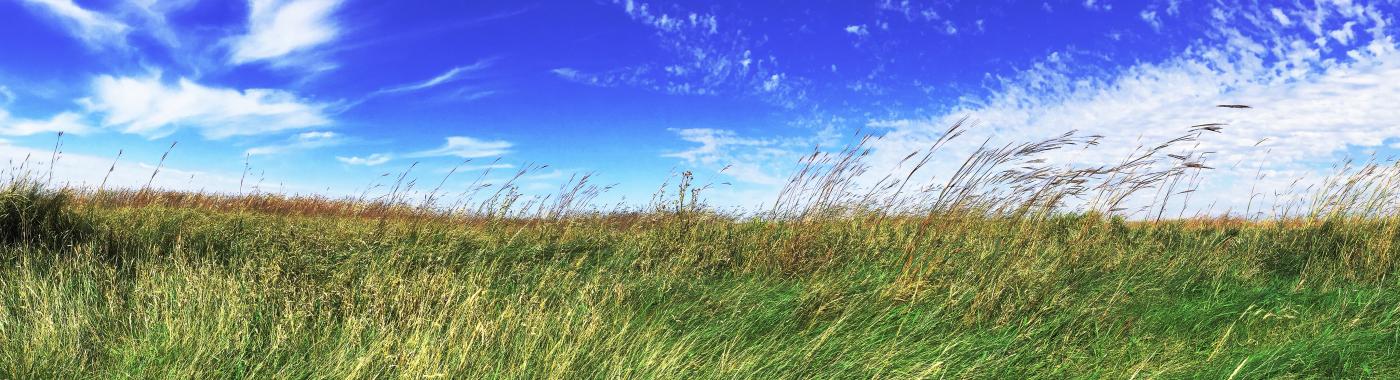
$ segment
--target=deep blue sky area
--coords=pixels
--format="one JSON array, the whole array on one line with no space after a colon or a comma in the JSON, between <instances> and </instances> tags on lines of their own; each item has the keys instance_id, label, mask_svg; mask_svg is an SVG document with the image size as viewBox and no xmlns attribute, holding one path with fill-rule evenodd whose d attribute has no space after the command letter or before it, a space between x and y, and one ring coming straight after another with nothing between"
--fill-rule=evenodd
<instances>
[{"instance_id":1,"label":"deep blue sky area","mask_svg":"<svg viewBox=\"0 0 1400 380\"><path fill-rule=\"evenodd\" d=\"M949 120L971 116L994 138L1021 138L1074 129L1142 137L1159 125L1189 125L1199 117L1225 118L1255 126L1221 143L1222 156L1246 158L1246 139L1335 136L1306 146L1279 146L1297 151L1270 165L1283 176L1311 170L1343 153L1394 152L1400 116L1379 109L1397 102L1395 1L896 1L465 1L251 0L247 2L186 0L2 0L0 12L0 149L11 162L51 150L58 132L63 132L63 157L53 170L72 185L98 183L120 149L115 185L140 186L171 143L178 141L157 183L170 188L237 191L246 170L263 181L265 189L299 193L352 194L410 166L429 183L470 158L448 186L462 186L487 168L495 181L533 163L550 165L519 182L526 191L546 192L574 173L595 172L599 182L619 184L605 199L644 199L674 171L693 170L706 181L730 183L718 203L746 205L772 195L797 158L814 148L840 147L859 129L888 135L875 150L893 158L934 136ZM1265 110L1253 115L1211 114L1214 102L1259 101ZM1327 118L1293 115L1318 108L1334 114ZM892 164L876 155L874 169Z\"/></svg>"}]
</instances>

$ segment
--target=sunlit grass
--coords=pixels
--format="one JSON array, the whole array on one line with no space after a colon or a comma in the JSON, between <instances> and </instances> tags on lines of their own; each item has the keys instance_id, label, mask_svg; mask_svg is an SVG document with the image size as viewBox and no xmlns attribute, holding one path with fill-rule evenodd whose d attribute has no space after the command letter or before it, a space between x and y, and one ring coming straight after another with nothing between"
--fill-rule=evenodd
<instances>
[{"instance_id":1,"label":"sunlit grass","mask_svg":"<svg viewBox=\"0 0 1400 380\"><path fill-rule=\"evenodd\" d=\"M343 200L273 196L53 189L16 176L0 195L0 378L1291 378L1400 378L1400 291L1395 253L1400 247L1400 224L1389 185L1395 168L1375 165L1341 173L1304 203L1274 207L1273 218L1159 218L1164 207L1148 206L1134 218L1119 217L1130 196L1176 185L1172 180L1207 170L1170 158L1145 165L1161 148L1114 168L1003 170L1000 165L1035 165L1033 155L1057 144L1082 143L1067 135L1048 142L985 150L943 187L919 189L884 182L862 192L849 180L861 172L859 144L832 156L813 155L771 211L729 216L706 208L687 174L661 192L653 207L638 211L590 211L583 179L548 202L531 203L505 189L478 204L437 207L394 198Z\"/></svg>"}]
</instances>

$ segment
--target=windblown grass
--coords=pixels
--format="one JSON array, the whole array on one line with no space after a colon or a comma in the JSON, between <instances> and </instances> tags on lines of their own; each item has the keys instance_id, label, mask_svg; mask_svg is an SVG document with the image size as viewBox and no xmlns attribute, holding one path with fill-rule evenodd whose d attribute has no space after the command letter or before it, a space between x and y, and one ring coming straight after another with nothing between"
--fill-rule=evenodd
<instances>
[{"instance_id":1,"label":"windblown grass","mask_svg":"<svg viewBox=\"0 0 1400 380\"><path fill-rule=\"evenodd\" d=\"M338 200L273 196L50 189L30 181L12 180L0 196L0 378L1251 378L1400 378L1400 298L1395 252L1400 249L1400 222L1392 188L1396 167L1373 164L1344 170L1299 202L1274 205L1268 218L1174 218L1162 204L1208 167L1197 155L1170 149L1210 131L1199 126L1181 139L1140 150L1119 164L1101 167L1050 166L1038 155L1064 148L1093 146L1098 137L1061 136L1047 141L979 149L953 176L929 187L908 183L923 164L869 186L853 180L866 172L864 143L808 157L772 209L734 217L707 208L688 173L662 188L652 206L642 211L600 211L587 205L599 189L578 178L548 200L524 201L507 189L469 206L397 198ZM945 141L905 160L927 160ZM1128 206L1135 195L1152 199L1148 206Z\"/></svg>"}]
</instances>

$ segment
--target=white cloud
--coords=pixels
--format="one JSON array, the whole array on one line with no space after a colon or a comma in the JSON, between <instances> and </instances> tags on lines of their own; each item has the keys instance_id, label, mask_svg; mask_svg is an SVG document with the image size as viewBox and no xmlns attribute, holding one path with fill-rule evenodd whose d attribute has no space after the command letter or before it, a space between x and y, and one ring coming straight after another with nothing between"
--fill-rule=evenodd
<instances>
[{"instance_id":1,"label":"white cloud","mask_svg":"<svg viewBox=\"0 0 1400 380\"><path fill-rule=\"evenodd\" d=\"M123 4L125 8L121 14L126 17L126 23L135 26L134 31L146 34L167 46L174 48L180 48L182 44L182 38L189 38L191 35L178 33L172 28L168 21L168 14L185 9L195 4L197 0L126 0Z\"/></svg>"},{"instance_id":2,"label":"white cloud","mask_svg":"<svg viewBox=\"0 0 1400 380\"><path fill-rule=\"evenodd\" d=\"M289 92L271 89L255 89L239 90L207 87L183 78L173 85L166 85L156 77L123 77L101 76L93 81L93 95L80 101L92 112L104 114L103 122L104 126L117 128L124 132L155 138L165 136L182 128L196 129L208 139L221 139L233 136L259 135L283 131L328 125L331 121L325 116L325 105L305 102Z\"/></svg>"},{"instance_id":3,"label":"white cloud","mask_svg":"<svg viewBox=\"0 0 1400 380\"><path fill-rule=\"evenodd\" d=\"M90 48L110 50L123 55L141 56L148 47L130 44L142 38L147 38L167 47L167 58L177 64L191 67L209 64L201 43L205 33L192 33L174 30L168 19L168 14L186 9L198 0L125 0L98 2L78 0L21 0L37 13L41 13ZM83 8L84 4L104 4L101 10Z\"/></svg>"},{"instance_id":4,"label":"white cloud","mask_svg":"<svg viewBox=\"0 0 1400 380\"><path fill-rule=\"evenodd\" d=\"M501 156L509 153L513 144L503 140L488 141L462 136L451 136L446 138L445 144L440 148L405 154L401 156L413 158L453 156L470 159L495 156ZM383 164L395 159L398 155L390 153L375 153L364 157L356 156L337 156L337 160L345 164L371 166ZM472 170L496 168L496 165L488 165L464 168L461 170Z\"/></svg>"},{"instance_id":5,"label":"white cloud","mask_svg":"<svg viewBox=\"0 0 1400 380\"><path fill-rule=\"evenodd\" d=\"M333 14L341 4L341 0L249 0L248 33L231 39L232 51L229 58L231 63L240 64L277 59L294 53L301 52L334 40L340 32L339 27L332 18Z\"/></svg>"},{"instance_id":6,"label":"white cloud","mask_svg":"<svg viewBox=\"0 0 1400 380\"><path fill-rule=\"evenodd\" d=\"M473 101L488 97L495 95L498 91L487 89L483 89L475 87L464 87L450 94L445 98L452 100L467 102Z\"/></svg>"},{"instance_id":7,"label":"white cloud","mask_svg":"<svg viewBox=\"0 0 1400 380\"><path fill-rule=\"evenodd\" d=\"M1143 10L1139 15L1142 20L1150 25L1155 31L1160 31L1162 27L1162 21L1158 17L1156 10Z\"/></svg>"},{"instance_id":8,"label":"white cloud","mask_svg":"<svg viewBox=\"0 0 1400 380\"><path fill-rule=\"evenodd\" d=\"M1098 11L1108 11L1112 10L1112 5L1105 2L1101 2L1097 0L1084 0L1083 5L1086 9Z\"/></svg>"},{"instance_id":9,"label":"white cloud","mask_svg":"<svg viewBox=\"0 0 1400 380\"><path fill-rule=\"evenodd\" d=\"M5 110L0 109L0 135L11 136L26 136L45 133L53 133L62 132L70 134L82 135L93 132L93 128L83 121L81 115L70 112L65 112L58 114L47 120L18 119L10 117Z\"/></svg>"},{"instance_id":10,"label":"white cloud","mask_svg":"<svg viewBox=\"0 0 1400 380\"><path fill-rule=\"evenodd\" d=\"M28 158L33 169L30 174L47 178L51 170L53 185L93 189L105 182L106 189L133 189L143 187L149 182L152 188L180 191L235 192L239 189L239 177L172 166L170 162L166 162L155 177L151 177L157 165L134 161L129 157L118 159L116 148L112 148L112 156L107 157L70 153L61 153L52 168L48 168L52 147L38 149L15 145L0 141L0 161L20 162Z\"/></svg>"},{"instance_id":11,"label":"white cloud","mask_svg":"<svg viewBox=\"0 0 1400 380\"><path fill-rule=\"evenodd\" d=\"M807 97L804 85L810 82L805 78L790 77L773 90L762 88L772 75L780 72L777 56L763 52L765 38L750 38L743 27L720 29L716 15L687 12L677 6L667 6L663 9L676 13L660 12L646 3L634 0L613 0L632 20L651 27L658 47L666 53L651 62L599 71L589 71L568 67L551 70L557 77L573 82L596 86L633 86L671 94L704 95L748 95L770 103L792 109Z\"/></svg>"},{"instance_id":12,"label":"white cloud","mask_svg":"<svg viewBox=\"0 0 1400 380\"><path fill-rule=\"evenodd\" d=\"M565 68L557 68L550 70L553 74L562 78L572 80L576 79L580 76L580 72L576 69L564 67Z\"/></svg>"},{"instance_id":13,"label":"white cloud","mask_svg":"<svg viewBox=\"0 0 1400 380\"><path fill-rule=\"evenodd\" d=\"M466 75L483 70L489 67L494 63L494 59L484 59L476 62L470 65L455 67L439 75L425 81L386 88L377 91L373 94L390 94L419 91L458 81Z\"/></svg>"},{"instance_id":14,"label":"white cloud","mask_svg":"<svg viewBox=\"0 0 1400 380\"><path fill-rule=\"evenodd\" d=\"M760 146L770 145L773 143L763 140L737 137L735 131L706 128L689 128L685 129L672 129L683 140L701 144L700 146L687 150L679 152L664 154L663 157L671 157L680 158L690 162L716 163L716 153L719 153L720 148L733 145Z\"/></svg>"},{"instance_id":15,"label":"white cloud","mask_svg":"<svg viewBox=\"0 0 1400 380\"><path fill-rule=\"evenodd\" d=\"M511 169L516 167L515 165L496 161L491 162L493 163L476 165L467 165L465 161L462 165L450 167L438 167L431 172L440 174L455 173L462 173L489 170Z\"/></svg>"},{"instance_id":16,"label":"white cloud","mask_svg":"<svg viewBox=\"0 0 1400 380\"><path fill-rule=\"evenodd\" d=\"M313 131L311 132L306 132L300 133L295 136L296 140L301 141L324 141L334 139L340 137L338 133L327 131Z\"/></svg>"},{"instance_id":17,"label":"white cloud","mask_svg":"<svg viewBox=\"0 0 1400 380\"><path fill-rule=\"evenodd\" d=\"M1218 191L1199 191L1193 208L1219 200L1217 211L1229 206L1243 206L1249 197L1255 169L1269 174L1258 183L1264 195L1280 189L1297 175L1321 176L1339 155L1357 148L1378 147L1400 134L1400 80L1400 55L1394 38L1375 26L1387 19L1369 7L1341 21L1369 27L1368 34L1335 39L1355 44L1355 48L1323 55L1320 46L1274 28L1258 37L1247 37L1223 19L1217 27L1224 41L1205 41L1165 61L1135 64L1107 77L1077 76L1073 63L1043 63L1012 78L1004 78L999 90L988 98L968 100L946 113L923 120L900 120L871 123L887 132L872 155L873 173L883 174L911 152L929 146L954 121L968 115L985 127L972 129L962 140L975 142L990 137L992 144L1038 140L1075 128L1085 135L1101 134L1107 137L1088 154L1065 154L1055 158L1067 163L1104 164L1125 156L1140 144L1155 144L1183 134L1188 126L1210 122L1229 123L1221 133L1206 135L1197 150L1214 152L1215 169L1204 186ZM968 149L952 149L939 162L953 162ZM1249 104L1255 108L1244 110L1216 108L1216 104ZM1255 27L1279 28L1272 18L1262 15L1255 18L1268 24ZM1333 23L1341 12L1330 12ZM949 168L935 168L934 172L949 172Z\"/></svg>"},{"instance_id":18,"label":"white cloud","mask_svg":"<svg viewBox=\"0 0 1400 380\"><path fill-rule=\"evenodd\" d=\"M1276 19L1278 23L1285 27L1290 26L1293 24L1292 20L1281 10L1277 8L1271 8L1271 15Z\"/></svg>"},{"instance_id":19,"label":"white cloud","mask_svg":"<svg viewBox=\"0 0 1400 380\"><path fill-rule=\"evenodd\" d=\"M457 172L465 172L486 170L509 169L514 168L514 165L510 164L498 163L493 164L479 165L472 165L464 166L457 168Z\"/></svg>"},{"instance_id":20,"label":"white cloud","mask_svg":"<svg viewBox=\"0 0 1400 380\"><path fill-rule=\"evenodd\" d=\"M446 138L445 145L436 149L413 153L409 157L423 157L454 156L464 158L476 158L505 155L514 144L503 140L486 141L464 136L452 136Z\"/></svg>"},{"instance_id":21,"label":"white cloud","mask_svg":"<svg viewBox=\"0 0 1400 380\"><path fill-rule=\"evenodd\" d=\"M1076 61L1094 53L1059 53L1011 77L992 77L989 96L963 98L947 110L926 118L876 119L866 125L884 136L870 144L869 169L859 181L868 186L888 174L904 174L911 168L904 158L933 144L952 123L969 116L978 127L968 128L958 142L944 147L914 179L911 188L942 183L985 138L992 147L1014 142L1039 141L1076 128L1080 136L1105 135L1099 146L1056 152L1046 157L1052 165L1112 165L1143 144L1154 145L1185 134L1192 125L1214 122L1228 123L1219 134L1205 133L1198 146L1180 146L1175 149L1214 152L1206 163L1216 169L1204 173L1200 191L1194 192L1186 214L1197 211L1223 212L1230 208L1238 215L1256 192L1252 212L1277 200L1273 192L1284 191L1301 175L1315 180L1329 173L1339 157L1397 143L1400 133L1400 80L1400 52L1389 17L1370 7L1347 6L1337 10L1326 4L1308 17L1294 19L1326 26L1330 29L1285 29L1268 10L1220 12L1207 36L1164 60L1134 63L1104 71L1083 68L1091 65ZM744 182L778 183L802 146L737 135L727 130L690 129L676 131L681 139L699 145L688 150L667 154L693 165L718 167L730 162L750 168L767 168ZM1217 104L1249 104L1253 109L1217 108ZM1347 39L1329 35L1331 29L1354 32ZM1303 13L1290 8L1289 15Z\"/></svg>"},{"instance_id":22,"label":"white cloud","mask_svg":"<svg viewBox=\"0 0 1400 380\"><path fill-rule=\"evenodd\" d=\"M254 156L263 155L272 155L296 151L300 151L337 145L344 142L344 138L340 134L329 131L313 131L311 132L304 132L294 135L285 142L278 144L261 146L250 148L245 151L246 155Z\"/></svg>"},{"instance_id":23,"label":"white cloud","mask_svg":"<svg viewBox=\"0 0 1400 380\"><path fill-rule=\"evenodd\" d=\"M1339 42L1344 45L1349 45L1355 37L1355 34L1352 28L1356 25L1356 21L1347 21L1340 29L1329 32L1329 35Z\"/></svg>"},{"instance_id":24,"label":"white cloud","mask_svg":"<svg viewBox=\"0 0 1400 380\"><path fill-rule=\"evenodd\" d=\"M347 157L343 156L337 156L336 159L341 162L350 165L375 166L389 162L393 157L392 155L385 153L375 153L364 157L354 156Z\"/></svg>"},{"instance_id":25,"label":"white cloud","mask_svg":"<svg viewBox=\"0 0 1400 380\"><path fill-rule=\"evenodd\" d=\"M123 43L126 33L131 29L127 25L103 14L85 9L79 6L71 0L23 0L32 7L42 9L58 20L68 29L70 33L92 46L99 46Z\"/></svg>"},{"instance_id":26,"label":"white cloud","mask_svg":"<svg viewBox=\"0 0 1400 380\"><path fill-rule=\"evenodd\" d=\"M862 37L869 35L868 29L866 25L851 25L844 28L847 33Z\"/></svg>"},{"instance_id":27,"label":"white cloud","mask_svg":"<svg viewBox=\"0 0 1400 380\"><path fill-rule=\"evenodd\" d=\"M773 74L769 79L765 81L762 88L766 91L773 91L778 88L786 74Z\"/></svg>"},{"instance_id":28,"label":"white cloud","mask_svg":"<svg viewBox=\"0 0 1400 380\"><path fill-rule=\"evenodd\" d=\"M695 29L710 34L718 33L718 22L714 15L703 15L695 13L674 16L663 13L658 14L652 12L648 4L632 0L613 0L614 4L622 5L626 14L636 21L650 25L659 30L673 32L686 28Z\"/></svg>"},{"instance_id":29,"label":"white cloud","mask_svg":"<svg viewBox=\"0 0 1400 380\"><path fill-rule=\"evenodd\" d=\"M91 133L94 129L84 119L83 115L71 112L63 112L53 116L46 120L41 120L13 117L5 108L0 108L0 135L11 136L26 136L45 133L56 133L60 132L78 135ZM0 106L6 106L15 100L15 96L6 86L0 86Z\"/></svg>"},{"instance_id":30,"label":"white cloud","mask_svg":"<svg viewBox=\"0 0 1400 380\"><path fill-rule=\"evenodd\" d=\"M779 148L779 141L739 137L735 131L706 128L688 128L686 129L671 129L683 140L701 145L684 151L664 154L662 156L682 159L691 165L703 165L712 168L722 165L722 172L736 180L751 184L771 186L783 183L782 178L772 173L769 165L784 160L794 158L791 152Z\"/></svg>"}]
</instances>

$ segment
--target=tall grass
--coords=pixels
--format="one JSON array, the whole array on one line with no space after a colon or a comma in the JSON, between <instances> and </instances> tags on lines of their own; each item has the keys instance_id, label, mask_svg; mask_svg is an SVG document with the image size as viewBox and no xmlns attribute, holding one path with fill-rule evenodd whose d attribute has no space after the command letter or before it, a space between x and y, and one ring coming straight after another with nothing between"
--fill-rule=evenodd
<instances>
[{"instance_id":1,"label":"tall grass","mask_svg":"<svg viewBox=\"0 0 1400 380\"><path fill-rule=\"evenodd\" d=\"M605 188L579 175L548 197L529 198L512 185L471 185L458 200L444 201L440 186L423 194L402 174L378 196L343 200L258 193L227 195L134 190L55 189L17 175L0 193L4 232L0 268L0 378L1238 378L1400 378L1400 301L1394 250L1400 249L1394 166L1374 162L1344 166L1305 196L1279 198L1264 218L1175 217L1166 204L1189 195L1210 164L1190 146L1222 126L1195 126L1176 139L1144 146L1110 166L1051 165L1053 152L1094 148L1102 138L1068 133L1042 141L977 148L949 177L918 183L936 153L957 140L966 124L958 123L938 143L906 157L905 171L879 175L867 161L874 135L837 150L809 154L771 208L735 215L707 206L702 197L711 189L684 172L662 187L651 204L640 209L603 209L591 204Z\"/></svg>"}]
</instances>

